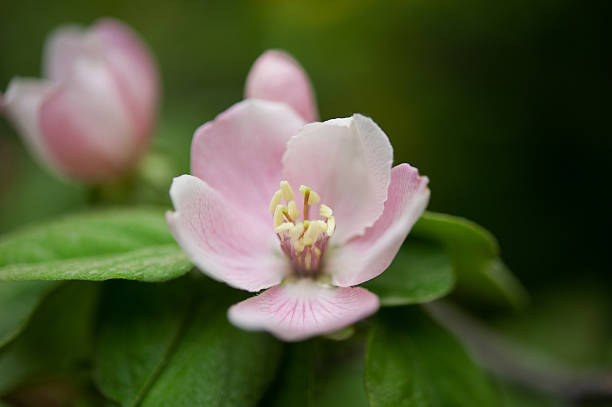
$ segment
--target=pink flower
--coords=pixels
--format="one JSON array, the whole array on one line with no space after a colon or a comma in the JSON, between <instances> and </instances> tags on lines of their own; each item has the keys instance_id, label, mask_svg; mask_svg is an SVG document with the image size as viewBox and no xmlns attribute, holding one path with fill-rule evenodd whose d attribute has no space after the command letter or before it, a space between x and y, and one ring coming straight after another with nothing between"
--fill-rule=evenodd
<instances>
[{"instance_id":1,"label":"pink flower","mask_svg":"<svg viewBox=\"0 0 612 407\"><path fill-rule=\"evenodd\" d=\"M51 34L45 46L44 63L44 79L14 78L10 83L3 102L3 108L36 156L55 172L68 178L91 183L109 180L124 174L132 168L147 146L155 118L159 94L159 81L156 67L146 47L138 36L124 24L114 20L106 19L97 22L88 31L76 26L63 26Z\"/></svg>"},{"instance_id":2,"label":"pink flower","mask_svg":"<svg viewBox=\"0 0 612 407\"><path fill-rule=\"evenodd\" d=\"M243 290L261 293L231 307L228 313L230 322L245 329L269 331L283 340L294 341L340 329L374 313L380 307L377 296L361 287L354 287L379 275L389 266L411 228L425 209L429 198L428 179L406 163L392 168L392 148L386 135L370 118L357 114L351 117L307 124L304 119L315 112L311 109L306 116L299 107L314 106L311 100L299 100L289 95L301 94L305 99L312 96L303 86L259 72L257 76L267 81L271 78L287 87L286 92L275 91L275 95L284 95L291 104L251 99L239 103L198 129L194 136L191 155L191 174L174 178L170 193L176 211L167 213L167 220L174 236L196 266L211 277ZM259 65L266 54L255 64L246 91L267 88L253 79L253 73L266 68ZM292 76L299 81L306 78L303 74Z\"/></svg>"}]
</instances>

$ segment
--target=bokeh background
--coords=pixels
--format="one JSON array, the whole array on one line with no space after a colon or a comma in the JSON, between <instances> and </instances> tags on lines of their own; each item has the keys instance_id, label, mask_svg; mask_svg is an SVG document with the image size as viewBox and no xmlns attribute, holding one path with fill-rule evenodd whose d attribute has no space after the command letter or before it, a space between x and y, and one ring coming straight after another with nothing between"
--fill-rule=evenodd
<instances>
[{"instance_id":1,"label":"bokeh background","mask_svg":"<svg viewBox=\"0 0 612 407\"><path fill-rule=\"evenodd\" d=\"M164 95L153 149L160 159L160 174L178 175L188 171L190 141L195 128L241 99L246 75L253 60L267 48L282 48L295 56L308 72L315 89L322 119L347 116L356 111L372 117L387 132L395 148L395 162L410 162L431 178L432 198L429 209L464 216L483 225L499 238L505 261L530 291L533 308L513 325L530 325L517 336L553 349L570 361L612 361L612 311L610 301L612 282L610 194L612 167L611 97L610 22L607 2L571 0L453 1L379 1L373 0L311 1L170 1L166 2L102 0L2 1L0 11L0 87L4 90L13 75L39 76L44 38L55 26L67 22L89 24L100 16L114 16L133 26L150 46L161 68ZM30 159L14 129L0 118L0 232L84 207L89 196L84 188L55 180Z\"/></svg>"}]
</instances>

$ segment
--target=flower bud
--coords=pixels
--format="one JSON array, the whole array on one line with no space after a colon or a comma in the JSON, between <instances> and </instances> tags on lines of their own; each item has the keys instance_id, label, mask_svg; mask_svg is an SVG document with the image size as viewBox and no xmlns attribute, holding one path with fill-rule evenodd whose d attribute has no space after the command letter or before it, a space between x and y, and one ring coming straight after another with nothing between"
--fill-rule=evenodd
<instances>
[{"instance_id":1,"label":"flower bud","mask_svg":"<svg viewBox=\"0 0 612 407\"><path fill-rule=\"evenodd\" d=\"M307 122L318 121L318 115L313 91L306 73L296 60L285 52L277 50L267 50L254 63L248 75L245 90L245 97L266 100L288 104Z\"/></svg>"},{"instance_id":2,"label":"flower bud","mask_svg":"<svg viewBox=\"0 0 612 407\"><path fill-rule=\"evenodd\" d=\"M66 178L88 183L98 183L118 178L132 169L147 146L156 116L159 94L159 81L157 69L145 44L130 28L116 20L103 19L86 29L71 25L60 27L51 34L46 42L43 66L45 79L13 78L2 101L3 111L14 124L34 154L55 173Z\"/></svg>"}]
</instances>

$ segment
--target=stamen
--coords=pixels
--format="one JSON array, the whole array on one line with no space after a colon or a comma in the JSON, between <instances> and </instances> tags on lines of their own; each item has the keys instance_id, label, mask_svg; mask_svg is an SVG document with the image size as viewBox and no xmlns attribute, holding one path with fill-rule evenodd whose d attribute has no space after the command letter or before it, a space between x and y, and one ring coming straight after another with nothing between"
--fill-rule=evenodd
<instances>
[{"instance_id":1,"label":"stamen","mask_svg":"<svg viewBox=\"0 0 612 407\"><path fill-rule=\"evenodd\" d=\"M295 201L293 200L294 194L290 184L286 181L281 181L279 190L273 195L270 205L270 210L274 216L274 227L279 239L282 250L289 257L297 275L311 275L318 272L323 255L329 239L333 235L335 228L335 220L332 209L324 204L320 204L319 214L322 219L308 219L309 207L320 203L320 196L308 186L301 185L299 189L304 198L303 217L303 222L297 222L300 212ZM286 201L286 205L280 204L282 200Z\"/></svg>"},{"instance_id":2,"label":"stamen","mask_svg":"<svg viewBox=\"0 0 612 407\"><path fill-rule=\"evenodd\" d=\"M279 205L281 201L281 190L279 190L275 192L270 203L269 210L270 213L273 214L275 213L275 208L276 210L277 205Z\"/></svg>"},{"instance_id":3,"label":"stamen","mask_svg":"<svg viewBox=\"0 0 612 407\"><path fill-rule=\"evenodd\" d=\"M305 247L303 239L300 239L293 243L293 247L297 253L302 253Z\"/></svg>"},{"instance_id":4,"label":"stamen","mask_svg":"<svg viewBox=\"0 0 612 407\"><path fill-rule=\"evenodd\" d=\"M295 241L300 238L303 234L305 229L304 225L301 221L295 225L295 226L290 232L290 236L293 241Z\"/></svg>"},{"instance_id":5,"label":"stamen","mask_svg":"<svg viewBox=\"0 0 612 407\"><path fill-rule=\"evenodd\" d=\"M316 239L319 233L319 226L318 222L311 222L308 227L304 234L304 243L306 246L310 245L314 244L313 243Z\"/></svg>"},{"instance_id":6,"label":"stamen","mask_svg":"<svg viewBox=\"0 0 612 407\"><path fill-rule=\"evenodd\" d=\"M311 192L310 188L306 187L305 185L301 185L299 188L300 193L302 193L304 197L303 210L304 208L304 220L308 220L309 210L308 204L309 202L309 197Z\"/></svg>"},{"instance_id":7,"label":"stamen","mask_svg":"<svg viewBox=\"0 0 612 407\"><path fill-rule=\"evenodd\" d=\"M296 201L291 200L288 204L288 212L289 216L293 219L297 219L300 215L300 213L295 202Z\"/></svg>"},{"instance_id":8,"label":"stamen","mask_svg":"<svg viewBox=\"0 0 612 407\"><path fill-rule=\"evenodd\" d=\"M314 191L312 190L308 191L310 192L308 202L309 205L313 205L317 204L320 200L320 198L318 194Z\"/></svg>"},{"instance_id":9,"label":"stamen","mask_svg":"<svg viewBox=\"0 0 612 407\"><path fill-rule=\"evenodd\" d=\"M290 232L294 227L293 223L285 222L280 225L276 227L275 226L275 231L277 234L281 234L286 232Z\"/></svg>"},{"instance_id":10,"label":"stamen","mask_svg":"<svg viewBox=\"0 0 612 407\"><path fill-rule=\"evenodd\" d=\"M333 234L335 230L335 218L332 216L331 215L328 219L327 224L327 235L331 237Z\"/></svg>"},{"instance_id":11,"label":"stamen","mask_svg":"<svg viewBox=\"0 0 612 407\"><path fill-rule=\"evenodd\" d=\"M287 202L293 199L294 195L293 191L288 181L282 181L280 182L280 186L282 193L283 199Z\"/></svg>"},{"instance_id":12,"label":"stamen","mask_svg":"<svg viewBox=\"0 0 612 407\"><path fill-rule=\"evenodd\" d=\"M320 216L327 218L331 217L333 212L331 208L324 204L321 204L320 207Z\"/></svg>"},{"instance_id":13,"label":"stamen","mask_svg":"<svg viewBox=\"0 0 612 407\"><path fill-rule=\"evenodd\" d=\"M273 222L274 222L274 226L275 228L279 226L283 223L283 214L284 210L286 210L284 206L279 204L275 207Z\"/></svg>"}]
</instances>

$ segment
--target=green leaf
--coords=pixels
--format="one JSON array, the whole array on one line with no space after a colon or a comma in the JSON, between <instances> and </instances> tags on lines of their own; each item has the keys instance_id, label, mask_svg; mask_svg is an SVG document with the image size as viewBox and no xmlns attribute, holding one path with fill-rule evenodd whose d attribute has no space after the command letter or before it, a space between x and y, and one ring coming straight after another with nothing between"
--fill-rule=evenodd
<instances>
[{"instance_id":1,"label":"green leaf","mask_svg":"<svg viewBox=\"0 0 612 407\"><path fill-rule=\"evenodd\" d=\"M116 209L69 216L57 221L30 227L4 236L0 241L0 280L30 280L34 279L57 280L68 279L91 280L103 280L116 278L149 281L162 281L175 278L187 272L191 268L191 264L175 242L169 231L163 215L163 211L151 209Z\"/></svg>"},{"instance_id":2,"label":"green leaf","mask_svg":"<svg viewBox=\"0 0 612 407\"><path fill-rule=\"evenodd\" d=\"M192 301L194 290L190 288L189 279L182 278L163 284L143 284L139 282L121 281L109 281L104 289L95 356L95 379L99 389L109 398L119 402L125 406L135 406L146 392L162 367L171 348L179 336Z\"/></svg>"},{"instance_id":3,"label":"green leaf","mask_svg":"<svg viewBox=\"0 0 612 407\"><path fill-rule=\"evenodd\" d=\"M149 287L126 286L127 282L118 282L112 287L113 291L101 311L103 322L96 355L96 381L104 393L128 406L132 405L153 406L253 406L259 400L274 377L283 345L268 334L242 331L230 325L226 314L229 306L243 298L236 290L203 278L196 279L186 275L185 281ZM112 299L124 296L130 297L125 308L113 304ZM156 306L151 305L156 302L161 302Z\"/></svg>"},{"instance_id":4,"label":"green leaf","mask_svg":"<svg viewBox=\"0 0 612 407\"><path fill-rule=\"evenodd\" d=\"M415 307L403 307L380 311L380 319L371 332L368 341L366 359L366 390L372 407L458 407L491 406L499 405L498 397L492 385L485 376L472 362L458 341L436 323L420 309Z\"/></svg>"},{"instance_id":5,"label":"green leaf","mask_svg":"<svg viewBox=\"0 0 612 407\"><path fill-rule=\"evenodd\" d=\"M99 285L87 282L71 282L61 286L46 297L32 317L28 325L18 338L0 350L0 395L26 382L38 381L50 378L76 381L79 375L76 373L83 369L90 357L93 338L93 325L98 296Z\"/></svg>"},{"instance_id":6,"label":"green leaf","mask_svg":"<svg viewBox=\"0 0 612 407\"><path fill-rule=\"evenodd\" d=\"M355 407L369 407L368 401L365 389L364 376L365 372L364 363L364 339L358 337L349 343L344 342L332 343L319 342L317 351L313 385L311 389L312 399L311 407L332 407L344 405Z\"/></svg>"},{"instance_id":7,"label":"green leaf","mask_svg":"<svg viewBox=\"0 0 612 407\"><path fill-rule=\"evenodd\" d=\"M369 407L365 391L364 380L364 335L356 335L349 340L340 342L319 338L299 343L289 344L286 348L285 356L276 380L272 385L266 396L259 405L263 407L332 407L344 405L354 407Z\"/></svg>"},{"instance_id":8,"label":"green leaf","mask_svg":"<svg viewBox=\"0 0 612 407\"><path fill-rule=\"evenodd\" d=\"M411 232L411 236L440 243L449 252L457 278L457 285L456 290L459 295L471 302L483 302L499 305L508 305L519 308L526 303L526 292L519 282L510 272L499 257L499 248L496 240L488 231L474 223L465 219L438 213L426 212L416 224Z\"/></svg>"},{"instance_id":9,"label":"green leaf","mask_svg":"<svg viewBox=\"0 0 612 407\"><path fill-rule=\"evenodd\" d=\"M454 286L455 278L451 262L444 250L431 244L412 240L407 243L404 248L400 250L390 267L382 274L374 279L369 281L362 285L379 296L382 306L394 306L428 302L446 295Z\"/></svg>"},{"instance_id":10,"label":"green leaf","mask_svg":"<svg viewBox=\"0 0 612 407\"><path fill-rule=\"evenodd\" d=\"M42 281L27 281L23 282L0 282L0 349L12 340L23 330L32 314L47 293L57 285L55 283Z\"/></svg>"}]
</instances>

